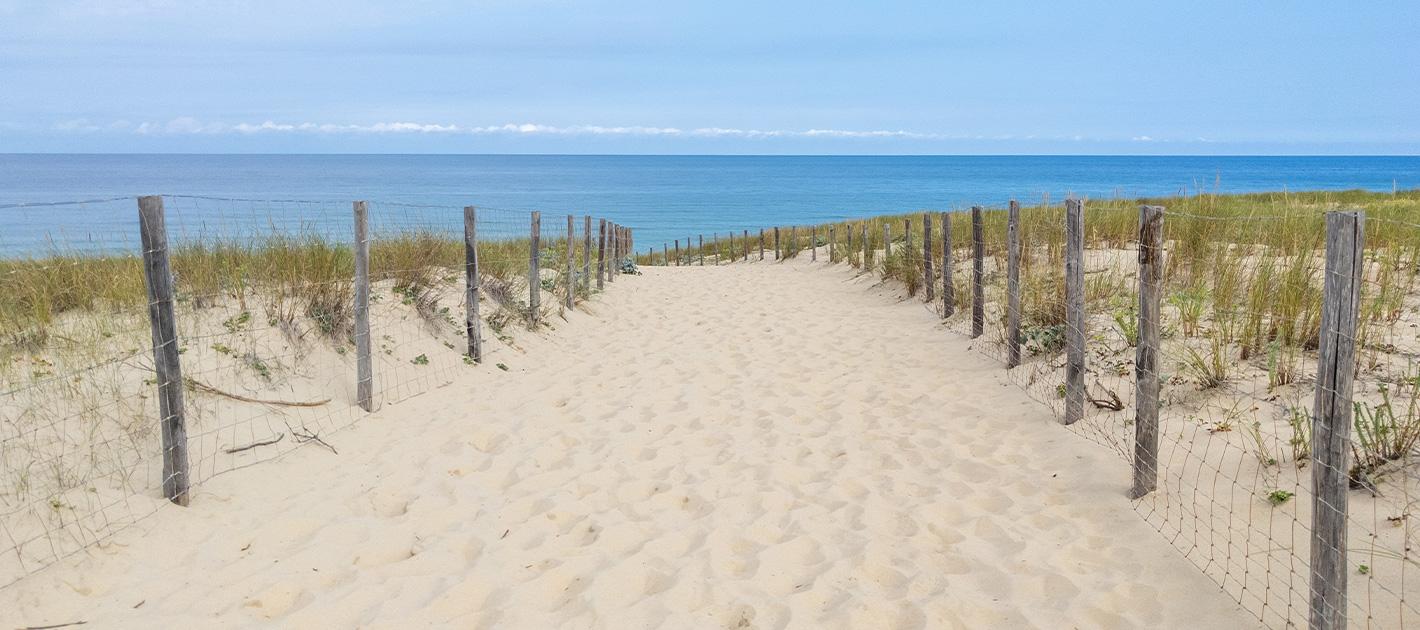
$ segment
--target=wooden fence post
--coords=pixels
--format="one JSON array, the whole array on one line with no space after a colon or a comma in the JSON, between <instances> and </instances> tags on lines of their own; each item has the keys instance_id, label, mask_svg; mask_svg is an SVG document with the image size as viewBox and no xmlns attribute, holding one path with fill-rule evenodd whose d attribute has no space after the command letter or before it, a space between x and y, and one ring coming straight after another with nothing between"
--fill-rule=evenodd
<instances>
[{"instance_id":1,"label":"wooden fence post","mask_svg":"<svg viewBox=\"0 0 1420 630\"><path fill-rule=\"evenodd\" d=\"M530 216L529 275L530 294L529 299L529 326L533 328L537 326L539 318L541 283L539 265L540 237L540 211L532 211Z\"/></svg>"},{"instance_id":2,"label":"wooden fence post","mask_svg":"<svg viewBox=\"0 0 1420 630\"><path fill-rule=\"evenodd\" d=\"M575 243L574 238L575 230L574 215L567 214L567 229L565 241L566 247L565 256L565 275L564 279L565 305L568 310L575 310L575 284L573 280L573 262L575 250Z\"/></svg>"},{"instance_id":3,"label":"wooden fence post","mask_svg":"<svg viewBox=\"0 0 1420 630\"><path fill-rule=\"evenodd\" d=\"M675 253L675 258L676 266L681 266L681 259L679 239L674 239Z\"/></svg>"},{"instance_id":4,"label":"wooden fence post","mask_svg":"<svg viewBox=\"0 0 1420 630\"><path fill-rule=\"evenodd\" d=\"M1008 369L1019 366L1021 359L1021 337L1020 248L1019 204L1014 199L1009 201L1007 228L1008 267L1007 272L1008 298L1006 336Z\"/></svg>"},{"instance_id":5,"label":"wooden fence post","mask_svg":"<svg viewBox=\"0 0 1420 630\"><path fill-rule=\"evenodd\" d=\"M606 273L606 264L605 255L607 235L607 223L605 219L599 219L599 231L597 253L597 286L598 290L604 290L604 281Z\"/></svg>"},{"instance_id":6,"label":"wooden fence post","mask_svg":"<svg viewBox=\"0 0 1420 630\"><path fill-rule=\"evenodd\" d=\"M868 237L868 226L866 221L860 222L861 233L860 235L863 249L862 258L860 267L863 271L867 272L871 271L870 254L870 241Z\"/></svg>"},{"instance_id":7,"label":"wooden fence post","mask_svg":"<svg viewBox=\"0 0 1420 630\"><path fill-rule=\"evenodd\" d=\"M742 233L743 256L742 258L745 262L749 262L751 247L749 233L746 228Z\"/></svg>"},{"instance_id":8,"label":"wooden fence post","mask_svg":"<svg viewBox=\"0 0 1420 630\"><path fill-rule=\"evenodd\" d=\"M911 218L904 218L904 246L903 253L905 262L910 261L910 257L912 253L911 234Z\"/></svg>"},{"instance_id":9,"label":"wooden fence post","mask_svg":"<svg viewBox=\"0 0 1420 630\"><path fill-rule=\"evenodd\" d=\"M622 243L621 226L612 222L609 226L609 231L608 236L611 241L609 248L612 255L608 268L608 281L612 282L621 274L624 244Z\"/></svg>"},{"instance_id":10,"label":"wooden fence post","mask_svg":"<svg viewBox=\"0 0 1420 630\"><path fill-rule=\"evenodd\" d=\"M856 251L853 244L853 237L854 231L851 223L846 223L845 226L846 238L845 257L851 265L851 258L855 251Z\"/></svg>"},{"instance_id":11,"label":"wooden fence post","mask_svg":"<svg viewBox=\"0 0 1420 630\"><path fill-rule=\"evenodd\" d=\"M591 232L592 218L588 215L584 215L584 219L583 268L583 284L585 288L585 294L590 298L592 277L591 272L591 261L592 241Z\"/></svg>"},{"instance_id":12,"label":"wooden fence post","mask_svg":"<svg viewBox=\"0 0 1420 630\"><path fill-rule=\"evenodd\" d=\"M973 285L972 304L972 338L977 338L984 334L984 235L982 210L981 206L973 206L971 210L972 216L973 268L972 281Z\"/></svg>"},{"instance_id":13,"label":"wooden fence post","mask_svg":"<svg viewBox=\"0 0 1420 630\"><path fill-rule=\"evenodd\" d=\"M817 248L816 239L816 225L810 225L810 237L811 259L812 262L816 262L817 258L816 257Z\"/></svg>"},{"instance_id":14,"label":"wooden fence post","mask_svg":"<svg viewBox=\"0 0 1420 630\"><path fill-rule=\"evenodd\" d=\"M184 392L185 384L182 374L174 309L173 280L169 258L162 196L145 196L138 199L143 263L146 283L155 375L157 383L163 456L163 496L181 507L189 504L189 473L187 435L185 421Z\"/></svg>"},{"instance_id":15,"label":"wooden fence post","mask_svg":"<svg viewBox=\"0 0 1420 630\"><path fill-rule=\"evenodd\" d=\"M777 225L774 229L774 236L775 260L777 261L782 259L780 236L780 229Z\"/></svg>"},{"instance_id":16,"label":"wooden fence post","mask_svg":"<svg viewBox=\"0 0 1420 630\"><path fill-rule=\"evenodd\" d=\"M1086 395L1085 388L1085 375L1086 367L1085 344L1084 244L1083 203L1077 199L1068 199L1066 203L1065 270L1067 323L1066 334L1067 347L1065 424L1072 424L1083 419Z\"/></svg>"},{"instance_id":17,"label":"wooden fence post","mask_svg":"<svg viewBox=\"0 0 1420 630\"><path fill-rule=\"evenodd\" d=\"M729 262L732 263L734 262L734 255L736 252L734 240L734 235L732 230L728 232L729 243L728 247L729 257Z\"/></svg>"},{"instance_id":18,"label":"wooden fence post","mask_svg":"<svg viewBox=\"0 0 1420 630\"><path fill-rule=\"evenodd\" d=\"M943 212L941 218L942 243L943 249L941 262L942 272L942 278L943 318L951 317L955 312L954 262L952 253L953 245L951 219L951 212Z\"/></svg>"},{"instance_id":19,"label":"wooden fence post","mask_svg":"<svg viewBox=\"0 0 1420 630\"><path fill-rule=\"evenodd\" d=\"M925 301L929 303L935 301L935 289L932 254L933 244L932 223L930 213L923 212L923 282L926 292Z\"/></svg>"},{"instance_id":20,"label":"wooden fence post","mask_svg":"<svg viewBox=\"0 0 1420 630\"><path fill-rule=\"evenodd\" d=\"M354 298L354 339L356 346L357 370L357 404L366 411L373 411L373 386L372 341L370 334L369 307L370 289L369 262L368 213L366 201L358 201L353 204L355 236L354 251L355 275Z\"/></svg>"},{"instance_id":21,"label":"wooden fence post","mask_svg":"<svg viewBox=\"0 0 1420 630\"><path fill-rule=\"evenodd\" d=\"M1135 368L1136 395L1135 446L1134 453L1132 499L1140 498L1157 489L1158 435L1160 392L1160 381L1158 360L1164 263L1164 208L1159 206L1141 206L1139 228L1139 298L1138 331Z\"/></svg>"},{"instance_id":22,"label":"wooden fence post","mask_svg":"<svg viewBox=\"0 0 1420 630\"><path fill-rule=\"evenodd\" d=\"M836 262L836 253L835 249L836 233L836 224L830 224L829 229L828 243L829 253L829 262L831 263Z\"/></svg>"},{"instance_id":23,"label":"wooden fence post","mask_svg":"<svg viewBox=\"0 0 1420 630\"><path fill-rule=\"evenodd\" d=\"M891 245L892 241L890 229L890 223L884 221L882 225L882 232L884 244L884 254L883 258L884 272L887 272L888 261L891 255Z\"/></svg>"},{"instance_id":24,"label":"wooden fence post","mask_svg":"<svg viewBox=\"0 0 1420 630\"><path fill-rule=\"evenodd\" d=\"M481 363L482 358L481 339L481 322L479 310L480 288L479 267L476 234L476 207L466 206L464 210L464 222L466 301L465 323L468 355L475 363Z\"/></svg>"},{"instance_id":25,"label":"wooden fence post","mask_svg":"<svg viewBox=\"0 0 1420 630\"><path fill-rule=\"evenodd\" d=\"M1364 213L1357 211L1327 213L1324 293L1321 318L1319 355L1312 426L1312 485L1313 493L1309 622L1311 629L1338 630L1346 627L1348 593L1347 536L1349 473L1348 457L1352 449L1351 431L1353 416L1353 380L1356 369L1355 340L1364 271Z\"/></svg>"},{"instance_id":26,"label":"wooden fence post","mask_svg":"<svg viewBox=\"0 0 1420 630\"><path fill-rule=\"evenodd\" d=\"M703 235L699 235L699 247L698 266L704 266L705 257Z\"/></svg>"}]
</instances>

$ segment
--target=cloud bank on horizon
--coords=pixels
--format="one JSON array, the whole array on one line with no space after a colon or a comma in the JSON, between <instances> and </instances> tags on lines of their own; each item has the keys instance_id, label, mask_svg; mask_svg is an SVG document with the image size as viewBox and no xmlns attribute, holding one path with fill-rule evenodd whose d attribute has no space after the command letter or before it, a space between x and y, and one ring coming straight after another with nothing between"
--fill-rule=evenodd
<instances>
[{"instance_id":1,"label":"cloud bank on horizon","mask_svg":"<svg viewBox=\"0 0 1420 630\"><path fill-rule=\"evenodd\" d=\"M1408 80L1420 62L1420 48L1396 44L1420 37L1420 4L1388 0L1346 7L1207 1L1133 6L1093 0L1061 6L1016 0L971 7L931 2L786 2L770 6L741 0L668 6L651 0L427 1L399 7L369 0L286 3L257 0L61 0L0 2L0 151L368 152L1053 153L1420 153L1420 82Z\"/></svg>"}]
</instances>

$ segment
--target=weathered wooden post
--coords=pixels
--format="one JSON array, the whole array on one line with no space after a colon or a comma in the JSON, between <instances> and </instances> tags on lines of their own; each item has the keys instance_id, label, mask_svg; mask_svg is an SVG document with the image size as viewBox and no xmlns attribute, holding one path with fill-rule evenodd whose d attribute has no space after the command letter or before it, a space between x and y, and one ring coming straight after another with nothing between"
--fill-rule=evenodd
<instances>
[{"instance_id":1,"label":"weathered wooden post","mask_svg":"<svg viewBox=\"0 0 1420 630\"><path fill-rule=\"evenodd\" d=\"M816 225L810 225L810 237L811 259L812 262L816 262L816 252L817 248L816 233Z\"/></svg>"},{"instance_id":2,"label":"weathered wooden post","mask_svg":"<svg viewBox=\"0 0 1420 630\"><path fill-rule=\"evenodd\" d=\"M892 241L890 228L890 224L885 220L882 225L882 230L884 250L883 262L884 268L884 273L886 273L888 269L888 264L891 254L891 247Z\"/></svg>"},{"instance_id":3,"label":"weathered wooden post","mask_svg":"<svg viewBox=\"0 0 1420 630\"><path fill-rule=\"evenodd\" d=\"M764 228L760 228L759 233L759 260L764 262L765 258L766 244L765 232Z\"/></svg>"},{"instance_id":4,"label":"weathered wooden post","mask_svg":"<svg viewBox=\"0 0 1420 630\"><path fill-rule=\"evenodd\" d=\"M604 290L604 281L606 274L606 262L605 257L607 241L607 223L605 219L599 219L599 231L597 253L597 286L598 290Z\"/></svg>"},{"instance_id":5,"label":"weathered wooden post","mask_svg":"<svg viewBox=\"0 0 1420 630\"><path fill-rule=\"evenodd\" d=\"M836 224L830 224L829 229L828 243L829 251L829 262L831 263L836 262L836 253L835 249L836 233Z\"/></svg>"},{"instance_id":6,"label":"weathered wooden post","mask_svg":"<svg viewBox=\"0 0 1420 630\"><path fill-rule=\"evenodd\" d=\"M912 252L911 235L911 218L904 218L904 246L903 250L904 261L910 261L910 256Z\"/></svg>"},{"instance_id":7,"label":"weathered wooden post","mask_svg":"<svg viewBox=\"0 0 1420 630\"><path fill-rule=\"evenodd\" d=\"M540 241L540 211L532 211L530 218L529 271L529 327L536 328L539 318L541 284L540 277L539 261Z\"/></svg>"},{"instance_id":8,"label":"weathered wooden post","mask_svg":"<svg viewBox=\"0 0 1420 630\"><path fill-rule=\"evenodd\" d=\"M608 221L607 226L607 246L606 251L608 259L607 264L607 281L612 283L619 272L619 249L618 238L619 226L614 222Z\"/></svg>"},{"instance_id":9,"label":"weathered wooden post","mask_svg":"<svg viewBox=\"0 0 1420 630\"><path fill-rule=\"evenodd\" d=\"M951 212L943 212L941 218L942 243L943 249L941 262L942 272L942 280L943 318L951 317L955 312L954 262L952 251L953 247L951 217Z\"/></svg>"},{"instance_id":10,"label":"weathered wooden post","mask_svg":"<svg viewBox=\"0 0 1420 630\"><path fill-rule=\"evenodd\" d=\"M564 281L565 305L568 310L575 310L575 284L573 278L573 264L575 248L574 239L575 230L574 215L567 214L567 228L565 240L565 258Z\"/></svg>"},{"instance_id":11,"label":"weathered wooden post","mask_svg":"<svg viewBox=\"0 0 1420 630\"><path fill-rule=\"evenodd\" d=\"M699 247L698 266L704 266L705 255L704 246L703 235L699 235Z\"/></svg>"},{"instance_id":12,"label":"weathered wooden post","mask_svg":"<svg viewBox=\"0 0 1420 630\"><path fill-rule=\"evenodd\" d=\"M675 258L676 266L681 266L681 259L679 239L674 240L675 252Z\"/></svg>"},{"instance_id":13,"label":"weathered wooden post","mask_svg":"<svg viewBox=\"0 0 1420 630\"><path fill-rule=\"evenodd\" d=\"M932 252L933 246L932 221L930 213L924 212L922 217L923 229L923 283L926 292L925 301L929 303L935 300L935 289Z\"/></svg>"},{"instance_id":14,"label":"weathered wooden post","mask_svg":"<svg viewBox=\"0 0 1420 630\"><path fill-rule=\"evenodd\" d=\"M367 203L362 200L353 203L355 236L354 251L355 278L354 295L354 329L353 334L356 347L357 371L357 404L366 411L373 411L373 384L372 341L370 332L369 309L370 292L368 218Z\"/></svg>"},{"instance_id":15,"label":"weathered wooden post","mask_svg":"<svg viewBox=\"0 0 1420 630\"><path fill-rule=\"evenodd\" d=\"M774 229L774 236L775 260L777 261L782 259L782 254L780 236L780 229L777 225Z\"/></svg>"},{"instance_id":16,"label":"weathered wooden post","mask_svg":"<svg viewBox=\"0 0 1420 630\"><path fill-rule=\"evenodd\" d=\"M982 209L979 205L971 208L972 218L973 264L972 281L973 285L972 304L972 338L977 338L984 334L984 301L984 235Z\"/></svg>"},{"instance_id":17,"label":"weathered wooden post","mask_svg":"<svg viewBox=\"0 0 1420 630\"><path fill-rule=\"evenodd\" d=\"M592 277L591 270L591 261L592 239L591 232L592 218L588 215L584 215L584 227L583 231L584 235L583 252L583 284L586 296L590 298Z\"/></svg>"},{"instance_id":18,"label":"weathered wooden post","mask_svg":"<svg viewBox=\"0 0 1420 630\"><path fill-rule=\"evenodd\" d=\"M1084 245L1083 203L1077 199L1068 199L1066 203L1065 273L1067 322L1066 337L1067 344L1065 424L1072 424L1084 418L1086 357L1085 352Z\"/></svg>"},{"instance_id":19,"label":"weathered wooden post","mask_svg":"<svg viewBox=\"0 0 1420 630\"><path fill-rule=\"evenodd\" d=\"M1021 359L1021 333L1020 248L1019 205L1015 199L1009 201L1007 224L1007 277L1008 297L1006 331L1007 369L1019 366Z\"/></svg>"},{"instance_id":20,"label":"weathered wooden post","mask_svg":"<svg viewBox=\"0 0 1420 630\"><path fill-rule=\"evenodd\" d=\"M856 251L853 242L854 229L850 222L845 224L846 240L845 257L849 262L851 267L851 259Z\"/></svg>"},{"instance_id":21,"label":"weathered wooden post","mask_svg":"<svg viewBox=\"0 0 1420 630\"><path fill-rule=\"evenodd\" d=\"M145 196L138 199L143 264L146 282L155 376L157 381L163 461L163 496L175 504L185 506L189 504L189 464L184 402L184 383L181 366L174 308L173 280L169 258L162 196Z\"/></svg>"},{"instance_id":22,"label":"weathered wooden post","mask_svg":"<svg viewBox=\"0 0 1420 630\"><path fill-rule=\"evenodd\" d=\"M482 358L481 337L481 322L479 310L480 288L479 267L476 234L476 207L467 205L464 209L464 224L466 300L465 322L468 357L476 363L481 363Z\"/></svg>"},{"instance_id":23,"label":"weathered wooden post","mask_svg":"<svg viewBox=\"0 0 1420 630\"><path fill-rule=\"evenodd\" d=\"M1133 484L1130 497L1137 499L1157 489L1158 435L1160 395L1160 381L1158 357L1160 342L1161 300L1163 286L1164 258L1164 208L1157 206L1141 206L1139 228L1139 292L1138 341L1135 366L1136 396L1135 446L1133 468Z\"/></svg>"},{"instance_id":24,"label":"weathered wooden post","mask_svg":"<svg viewBox=\"0 0 1420 630\"><path fill-rule=\"evenodd\" d=\"M1312 487L1313 493L1309 622L1311 629L1338 630L1346 628L1347 620L1347 530L1349 475L1348 456L1352 449L1351 430L1353 418L1353 380L1356 369L1355 342L1364 270L1364 212L1344 211L1327 213L1324 293L1321 317L1319 355L1312 426Z\"/></svg>"},{"instance_id":25,"label":"weathered wooden post","mask_svg":"<svg viewBox=\"0 0 1420 630\"><path fill-rule=\"evenodd\" d=\"M743 253L742 260L748 263L750 256L750 249L751 249L749 233L746 228L742 233L742 239Z\"/></svg>"},{"instance_id":26,"label":"weathered wooden post","mask_svg":"<svg viewBox=\"0 0 1420 630\"><path fill-rule=\"evenodd\" d=\"M860 236L863 250L860 268L866 272L871 270L871 251L870 242L868 236L868 230L867 221L860 222L861 233Z\"/></svg>"}]
</instances>

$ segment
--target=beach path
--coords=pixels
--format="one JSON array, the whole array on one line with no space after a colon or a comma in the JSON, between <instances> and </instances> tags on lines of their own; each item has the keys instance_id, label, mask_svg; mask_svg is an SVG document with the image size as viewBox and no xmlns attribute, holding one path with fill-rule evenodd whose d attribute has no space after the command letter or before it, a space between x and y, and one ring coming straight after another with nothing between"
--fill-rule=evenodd
<instances>
[{"instance_id":1,"label":"beach path","mask_svg":"<svg viewBox=\"0 0 1420 630\"><path fill-rule=\"evenodd\" d=\"M624 278L544 335L521 334L523 353L469 370L453 384L388 407L327 439L340 453L309 446L276 461L225 474L196 489L192 507L165 509L102 545L0 591L0 609L10 627L88 621L89 627L492 628L903 628L1067 627L1234 628L1258 624L1134 513L1126 497L1128 466L1110 453L1071 434L1005 377L1003 367L973 351L921 302L845 269L804 258L784 263L649 269L639 278Z\"/></svg>"}]
</instances>

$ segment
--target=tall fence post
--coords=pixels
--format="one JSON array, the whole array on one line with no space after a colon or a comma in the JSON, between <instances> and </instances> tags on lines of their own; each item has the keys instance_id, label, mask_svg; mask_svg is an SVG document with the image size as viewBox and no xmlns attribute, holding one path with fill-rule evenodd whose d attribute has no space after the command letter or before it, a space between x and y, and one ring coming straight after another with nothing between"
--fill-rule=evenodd
<instances>
[{"instance_id":1,"label":"tall fence post","mask_svg":"<svg viewBox=\"0 0 1420 630\"><path fill-rule=\"evenodd\" d=\"M870 256L870 241L868 237L868 229L867 222L865 221L860 224L861 231L860 235L862 244L862 258L860 267L864 272L871 271Z\"/></svg>"},{"instance_id":2,"label":"tall fence post","mask_svg":"<svg viewBox=\"0 0 1420 630\"><path fill-rule=\"evenodd\" d=\"M1067 325L1066 332L1067 347L1065 424L1069 425L1083 419L1086 395L1085 388L1086 359L1085 352L1085 330L1086 326L1084 284L1084 241L1083 202L1077 199L1068 199L1066 203L1065 267Z\"/></svg>"},{"instance_id":3,"label":"tall fence post","mask_svg":"<svg viewBox=\"0 0 1420 630\"><path fill-rule=\"evenodd\" d=\"M529 326L535 328L539 321L540 298L541 286L539 264L540 238L540 211L532 211L530 217L529 270Z\"/></svg>"},{"instance_id":4,"label":"tall fence post","mask_svg":"<svg viewBox=\"0 0 1420 630\"><path fill-rule=\"evenodd\" d=\"M1347 525L1349 474L1347 459L1352 447L1350 432L1353 418L1353 381L1356 368L1355 341L1364 268L1364 213L1357 211L1327 213L1324 293L1321 318L1319 355L1313 416L1312 483L1313 493L1309 622L1311 630L1338 630L1346 627L1347 601Z\"/></svg>"},{"instance_id":5,"label":"tall fence post","mask_svg":"<svg viewBox=\"0 0 1420 630\"><path fill-rule=\"evenodd\" d=\"M984 334L985 317L984 312L984 234L982 208L974 205L971 210L972 220L973 264L972 283L973 287L972 300L972 338L977 338Z\"/></svg>"},{"instance_id":6,"label":"tall fence post","mask_svg":"<svg viewBox=\"0 0 1420 630\"><path fill-rule=\"evenodd\" d=\"M465 323L467 342L467 350L469 358L476 363L481 363L482 358L481 335L481 322L479 310L479 294L480 284L476 234L476 207L467 205L464 209L464 240L465 248L466 312Z\"/></svg>"},{"instance_id":7,"label":"tall fence post","mask_svg":"<svg viewBox=\"0 0 1420 630\"><path fill-rule=\"evenodd\" d=\"M846 223L845 228L846 236L845 259L851 263L851 258L854 252L856 252L853 242L854 229L851 223Z\"/></svg>"},{"instance_id":8,"label":"tall fence post","mask_svg":"<svg viewBox=\"0 0 1420 630\"><path fill-rule=\"evenodd\" d=\"M811 259L812 262L816 262L817 245L816 230L816 225L814 226L810 226L810 237Z\"/></svg>"},{"instance_id":9,"label":"tall fence post","mask_svg":"<svg viewBox=\"0 0 1420 630\"><path fill-rule=\"evenodd\" d=\"M1160 393L1158 358L1160 342L1160 321L1164 263L1163 234L1164 208L1159 206L1141 206L1139 224L1139 304L1136 360L1135 364L1136 400L1135 441L1132 490L1129 496L1135 500L1157 489L1158 436Z\"/></svg>"},{"instance_id":10,"label":"tall fence post","mask_svg":"<svg viewBox=\"0 0 1420 630\"><path fill-rule=\"evenodd\" d=\"M1008 369L1019 366L1021 359L1021 304L1020 281L1020 206L1014 199L1009 201L1007 228L1008 267L1007 272L1008 298L1006 336Z\"/></svg>"},{"instance_id":11,"label":"tall fence post","mask_svg":"<svg viewBox=\"0 0 1420 630\"><path fill-rule=\"evenodd\" d=\"M925 287L925 301L931 304L935 299L935 288L932 257L933 243L932 223L930 213L924 212L922 217L923 221L923 283Z\"/></svg>"},{"instance_id":12,"label":"tall fence post","mask_svg":"<svg viewBox=\"0 0 1420 630\"><path fill-rule=\"evenodd\" d=\"M774 229L774 238L775 260L777 261L782 259L782 253L780 237L780 229L777 225Z\"/></svg>"},{"instance_id":13,"label":"tall fence post","mask_svg":"<svg viewBox=\"0 0 1420 630\"><path fill-rule=\"evenodd\" d=\"M599 229L597 253L597 286L598 290L604 290L604 282L607 268L605 256L606 252L607 230L607 223L605 219L599 219Z\"/></svg>"},{"instance_id":14,"label":"tall fence post","mask_svg":"<svg viewBox=\"0 0 1420 630\"><path fill-rule=\"evenodd\" d=\"M583 231L584 235L583 256L583 284L585 287L585 293L589 298L591 291L591 284L592 280L591 269L591 258L592 242L591 231L592 219L590 215L584 215L584 222Z\"/></svg>"},{"instance_id":15,"label":"tall fence post","mask_svg":"<svg viewBox=\"0 0 1420 630\"><path fill-rule=\"evenodd\" d=\"M745 228L742 233L743 256L742 258L745 262L749 262L751 248L750 241L749 231Z\"/></svg>"},{"instance_id":16,"label":"tall fence post","mask_svg":"<svg viewBox=\"0 0 1420 630\"><path fill-rule=\"evenodd\" d=\"M169 261L163 201L162 196L145 196L138 199L140 229L156 380L158 392L163 460L163 495L173 503L183 506L189 505L189 470L183 393L185 385L181 368L174 310L173 279Z\"/></svg>"},{"instance_id":17,"label":"tall fence post","mask_svg":"<svg viewBox=\"0 0 1420 630\"><path fill-rule=\"evenodd\" d=\"M613 222L608 222L607 233L608 244L607 249L610 258L607 267L607 282L613 282L620 273L620 259L619 251L620 247L618 234L620 229L618 225Z\"/></svg>"},{"instance_id":18,"label":"tall fence post","mask_svg":"<svg viewBox=\"0 0 1420 630\"><path fill-rule=\"evenodd\" d=\"M903 250L904 262L909 261L912 253L911 234L911 218L904 218L904 246Z\"/></svg>"},{"instance_id":19,"label":"tall fence post","mask_svg":"<svg viewBox=\"0 0 1420 630\"><path fill-rule=\"evenodd\" d=\"M736 251L734 239L734 234L732 230L728 232L729 243L728 247L729 257L729 262L732 263L734 262L735 258L734 258Z\"/></svg>"},{"instance_id":20,"label":"tall fence post","mask_svg":"<svg viewBox=\"0 0 1420 630\"><path fill-rule=\"evenodd\" d=\"M573 264L575 249L574 235L575 231L575 219L573 214L567 214L567 229L565 241L566 248L565 255L565 274L564 283L565 295L564 300L567 310L575 310L575 284L573 280Z\"/></svg>"},{"instance_id":21,"label":"tall fence post","mask_svg":"<svg viewBox=\"0 0 1420 630\"><path fill-rule=\"evenodd\" d=\"M836 224L832 224L828 227L829 233L828 237L829 261L831 263L836 262L836 253L835 249L836 233Z\"/></svg>"},{"instance_id":22,"label":"tall fence post","mask_svg":"<svg viewBox=\"0 0 1420 630\"><path fill-rule=\"evenodd\" d=\"M705 258L703 235L698 236L699 241L699 245L698 266L704 266Z\"/></svg>"},{"instance_id":23,"label":"tall fence post","mask_svg":"<svg viewBox=\"0 0 1420 630\"><path fill-rule=\"evenodd\" d=\"M942 280L943 318L951 317L955 312L954 262L952 252L951 212L943 212L941 218L942 246L942 257L941 261L942 273Z\"/></svg>"},{"instance_id":24,"label":"tall fence post","mask_svg":"<svg viewBox=\"0 0 1420 630\"><path fill-rule=\"evenodd\" d=\"M353 334L356 347L357 369L357 403L365 412L373 411L373 385L372 340L370 334L369 307L370 295L368 218L367 203L362 200L353 203L355 236L354 249L355 282L354 291L354 329Z\"/></svg>"},{"instance_id":25,"label":"tall fence post","mask_svg":"<svg viewBox=\"0 0 1420 630\"><path fill-rule=\"evenodd\" d=\"M884 250L883 262L884 268L885 274L887 270L888 261L891 255L891 246L892 242L890 224L885 220L882 225L882 230Z\"/></svg>"}]
</instances>

